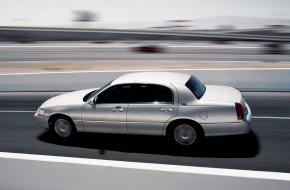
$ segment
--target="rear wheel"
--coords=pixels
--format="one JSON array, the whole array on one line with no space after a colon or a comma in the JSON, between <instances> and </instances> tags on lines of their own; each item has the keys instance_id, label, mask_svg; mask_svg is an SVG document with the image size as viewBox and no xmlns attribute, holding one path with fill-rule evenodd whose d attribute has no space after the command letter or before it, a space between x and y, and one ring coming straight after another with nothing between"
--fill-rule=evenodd
<instances>
[{"instance_id":1,"label":"rear wheel","mask_svg":"<svg viewBox=\"0 0 290 190\"><path fill-rule=\"evenodd\" d=\"M188 146L194 144L194 143L197 139L197 133L193 127L187 124L180 124L182 125L178 125L174 130L173 137L174 135L174 140L179 144L184 146Z\"/></svg>"},{"instance_id":2,"label":"rear wheel","mask_svg":"<svg viewBox=\"0 0 290 190\"><path fill-rule=\"evenodd\" d=\"M189 122L179 122L174 124L169 128L168 135L173 143L178 146L181 147L190 147L194 146L200 142L202 140L203 136L202 129L196 124Z\"/></svg>"},{"instance_id":3,"label":"rear wheel","mask_svg":"<svg viewBox=\"0 0 290 190\"><path fill-rule=\"evenodd\" d=\"M55 119L51 126L50 129L56 136L61 138L64 139L68 139L72 137L75 133L76 132L75 127L72 121L69 119L65 117L59 117Z\"/></svg>"}]
</instances>

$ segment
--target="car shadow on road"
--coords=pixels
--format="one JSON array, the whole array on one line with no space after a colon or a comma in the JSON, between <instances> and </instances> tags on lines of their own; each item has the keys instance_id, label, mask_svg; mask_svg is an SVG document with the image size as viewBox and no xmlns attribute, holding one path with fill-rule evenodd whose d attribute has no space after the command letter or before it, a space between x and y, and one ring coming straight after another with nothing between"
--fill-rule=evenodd
<instances>
[{"instance_id":1,"label":"car shadow on road","mask_svg":"<svg viewBox=\"0 0 290 190\"><path fill-rule=\"evenodd\" d=\"M108 151L114 151L134 153L181 156L194 157L202 157L225 158L246 158L255 157L259 152L260 147L258 138L252 130L249 134L242 135L215 137L207 137L202 143L195 147L185 149L178 147L176 147L172 144L164 137L152 136L130 135L105 134L85 133L79 133L71 140L64 140L57 138L47 131L39 136L38 139L44 142L65 146L86 148L99 150L99 153L104 155Z\"/></svg>"}]
</instances>

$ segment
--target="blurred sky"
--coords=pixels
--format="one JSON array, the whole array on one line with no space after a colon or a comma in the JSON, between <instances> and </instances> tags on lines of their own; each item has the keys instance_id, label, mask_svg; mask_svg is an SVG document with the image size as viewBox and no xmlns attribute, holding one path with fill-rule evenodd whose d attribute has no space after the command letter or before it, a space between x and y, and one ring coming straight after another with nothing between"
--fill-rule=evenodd
<instances>
[{"instance_id":1,"label":"blurred sky","mask_svg":"<svg viewBox=\"0 0 290 190\"><path fill-rule=\"evenodd\" d=\"M155 22L162 22L168 20L184 19L189 20L194 20L204 18L220 16L235 16L258 17L267 18L290 19L290 0L118 0L34 0L0 0L0 25L41 25L68 26L72 25L73 16L72 11L79 10L88 10L98 14L100 23L114 23Z\"/></svg>"}]
</instances>

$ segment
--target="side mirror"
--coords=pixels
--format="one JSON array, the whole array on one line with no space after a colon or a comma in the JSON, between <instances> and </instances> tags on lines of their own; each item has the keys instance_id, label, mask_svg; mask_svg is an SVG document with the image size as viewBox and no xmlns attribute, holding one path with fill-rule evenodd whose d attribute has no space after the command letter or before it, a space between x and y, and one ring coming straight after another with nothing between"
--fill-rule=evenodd
<instances>
[{"instance_id":1,"label":"side mirror","mask_svg":"<svg viewBox=\"0 0 290 190\"><path fill-rule=\"evenodd\" d=\"M93 105L95 105L97 101L97 96L95 97L88 102L88 104Z\"/></svg>"}]
</instances>

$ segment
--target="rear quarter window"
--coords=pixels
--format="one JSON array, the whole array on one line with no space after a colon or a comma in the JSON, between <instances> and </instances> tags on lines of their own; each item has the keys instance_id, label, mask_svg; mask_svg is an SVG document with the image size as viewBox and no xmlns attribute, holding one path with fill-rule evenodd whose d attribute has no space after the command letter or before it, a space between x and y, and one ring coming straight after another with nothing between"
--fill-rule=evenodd
<instances>
[{"instance_id":1,"label":"rear quarter window","mask_svg":"<svg viewBox=\"0 0 290 190\"><path fill-rule=\"evenodd\" d=\"M185 85L196 97L196 98L200 99L204 94L206 90L206 89L205 85L198 80L198 79L193 76L192 75L188 81L187 81Z\"/></svg>"}]
</instances>

